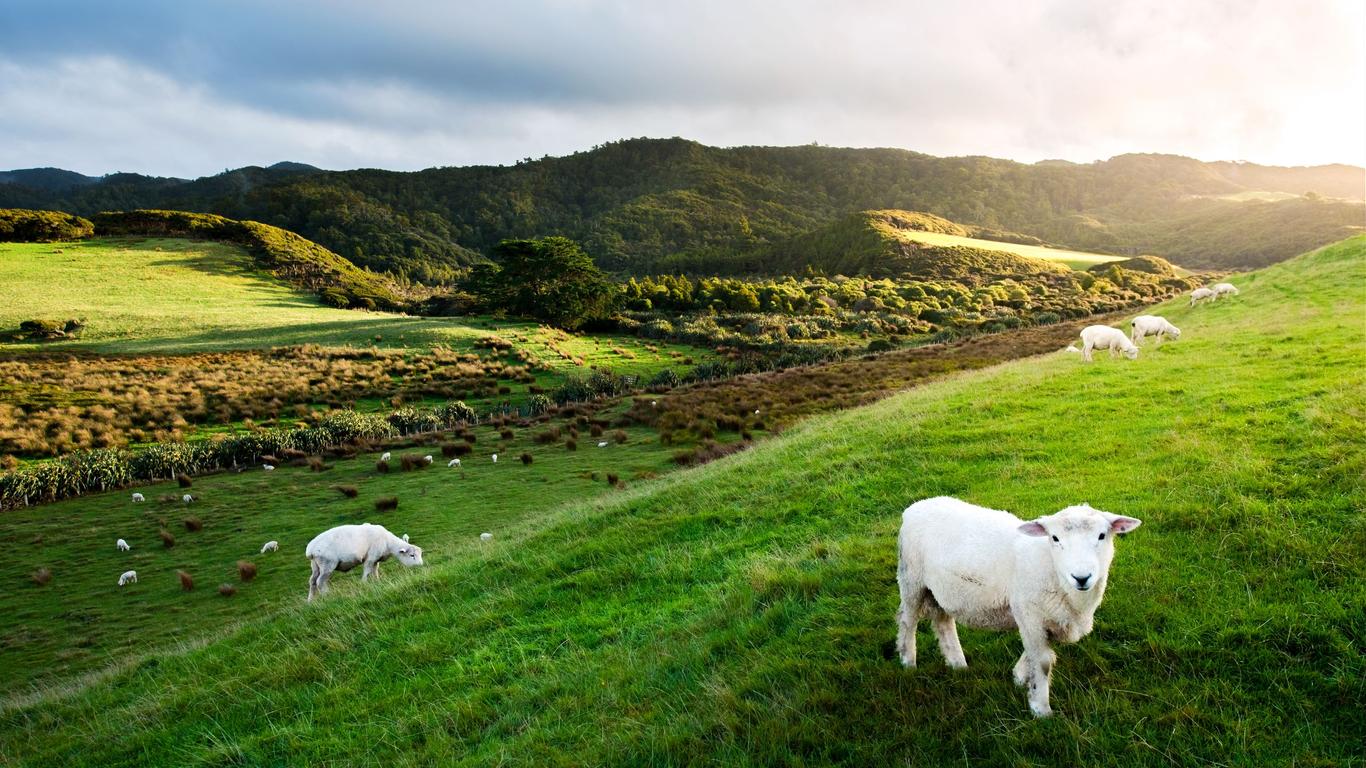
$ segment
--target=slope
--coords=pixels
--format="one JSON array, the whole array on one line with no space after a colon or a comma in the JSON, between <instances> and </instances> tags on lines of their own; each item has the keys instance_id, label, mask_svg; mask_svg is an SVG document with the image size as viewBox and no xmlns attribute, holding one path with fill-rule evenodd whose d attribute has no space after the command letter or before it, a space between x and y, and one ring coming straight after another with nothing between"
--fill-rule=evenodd
<instances>
[{"instance_id":1,"label":"slope","mask_svg":"<svg viewBox=\"0 0 1366 768\"><path fill-rule=\"evenodd\" d=\"M207 645L156 657L80 689L9 706L0 721L0 754L14 764L340 764L364 755L392 764L940 764L944 763L1113 765L1346 763L1360 758L1366 667L1356 645L1366 631L1366 529L1362 526L1364 386L1361 283L1366 279L1366 238L1357 238L1237 280L1244 293L1237 299L1191 310L1175 303L1160 310L1185 330L1181 341L1146 350L1136 363L1102 361L1088 367L1062 353L967 374L797 428L767 446L597 502L563 508L484 548L454 548L447 564L249 626ZM1143 518L1145 526L1122 542L1094 636L1061 650L1054 686L1056 719L1032 722L1009 675L1019 642L1007 634L963 632L970 669L952 673L934 658L912 673L883 657L894 633L894 538L900 510L915 498L948 493L1030 516L1080 501Z\"/></svg>"}]
</instances>

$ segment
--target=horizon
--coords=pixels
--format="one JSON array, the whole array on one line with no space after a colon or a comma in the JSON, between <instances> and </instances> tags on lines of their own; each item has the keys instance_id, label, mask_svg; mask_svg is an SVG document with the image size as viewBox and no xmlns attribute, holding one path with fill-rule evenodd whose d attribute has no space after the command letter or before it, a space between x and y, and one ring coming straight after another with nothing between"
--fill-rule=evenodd
<instances>
[{"instance_id":1,"label":"horizon","mask_svg":"<svg viewBox=\"0 0 1366 768\"><path fill-rule=\"evenodd\" d=\"M870 0L835 9L803 1L777 15L759 2L670 6L625 6L596 1L445 4L402 0L378 9L357 2L227 5L142 0L134 10L81 0L13 0L0 9L0 168L58 167L96 176L122 171L193 179L275 156L326 168L379 168L400 171L473 165L511 165L522 159L570 154L614 136L683 136L717 147L822 145L855 148L899 148L941 157L985 156L1031 163L1053 158L1083 164L1128 153L1156 153L1285 167L1339 164L1366 167L1366 40L1366 6L1352 0L1322 0L1289 8L1266 0L1250 7L1207 0L1170 7L1133 0L1100 8L1075 0L1022 7L1004 0L965 9Z\"/></svg>"}]
</instances>

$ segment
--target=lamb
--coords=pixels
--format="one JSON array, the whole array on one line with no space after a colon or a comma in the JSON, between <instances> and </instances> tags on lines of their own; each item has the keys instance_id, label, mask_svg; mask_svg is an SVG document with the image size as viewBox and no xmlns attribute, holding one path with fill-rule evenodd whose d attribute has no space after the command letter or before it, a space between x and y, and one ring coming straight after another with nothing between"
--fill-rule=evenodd
<instances>
[{"instance_id":1,"label":"lamb","mask_svg":"<svg viewBox=\"0 0 1366 768\"><path fill-rule=\"evenodd\" d=\"M391 452L386 451L381 455L380 460L387 462L391 460Z\"/></svg>"},{"instance_id":2,"label":"lamb","mask_svg":"<svg viewBox=\"0 0 1366 768\"><path fill-rule=\"evenodd\" d=\"M448 467L454 468L461 465L461 461L459 458L455 458L448 462Z\"/></svg>"},{"instance_id":3,"label":"lamb","mask_svg":"<svg viewBox=\"0 0 1366 768\"><path fill-rule=\"evenodd\" d=\"M118 538L116 542L116 547L118 551L122 552L126 552L130 550L130 546L124 538Z\"/></svg>"},{"instance_id":4,"label":"lamb","mask_svg":"<svg viewBox=\"0 0 1366 768\"><path fill-rule=\"evenodd\" d=\"M1114 551L1114 535L1128 533L1142 524L1139 519L1098 511L1083 503L1026 523L1008 512L979 507L948 496L919 501L905 510L899 535L897 577L900 593L897 648L904 667L916 667L916 627L921 616L930 617L940 650L951 668L968 666L957 636L956 620L977 628L1001 630L1018 629L1025 649L1013 669L1016 684L1027 687L1030 709L1037 718L1050 716L1049 687L1056 655L1049 646L1050 639L1072 644L1091 632L1096 611L1104 595Z\"/></svg>"},{"instance_id":5,"label":"lamb","mask_svg":"<svg viewBox=\"0 0 1366 768\"><path fill-rule=\"evenodd\" d=\"M1181 331L1164 318L1150 315L1141 315L1134 318L1131 322L1131 339L1136 346L1146 336L1155 335L1159 344L1165 336L1175 340L1179 339Z\"/></svg>"},{"instance_id":6,"label":"lamb","mask_svg":"<svg viewBox=\"0 0 1366 768\"><path fill-rule=\"evenodd\" d=\"M131 497L133 503L141 503L145 501L145 498L143 494L139 492L134 492Z\"/></svg>"},{"instance_id":7,"label":"lamb","mask_svg":"<svg viewBox=\"0 0 1366 768\"><path fill-rule=\"evenodd\" d=\"M490 532L484 532L480 534L480 540L486 542L492 540L493 536Z\"/></svg>"},{"instance_id":8,"label":"lamb","mask_svg":"<svg viewBox=\"0 0 1366 768\"><path fill-rule=\"evenodd\" d=\"M423 458L424 463L430 465L434 459L433 455L425 455Z\"/></svg>"},{"instance_id":9,"label":"lamb","mask_svg":"<svg viewBox=\"0 0 1366 768\"><path fill-rule=\"evenodd\" d=\"M1229 283L1217 283L1209 288L1215 295L1216 301L1218 297L1238 295L1239 291L1235 286Z\"/></svg>"},{"instance_id":10,"label":"lamb","mask_svg":"<svg viewBox=\"0 0 1366 768\"><path fill-rule=\"evenodd\" d=\"M495 453L496 454L492 454L492 463L496 463L498 459L498 455Z\"/></svg>"},{"instance_id":11,"label":"lamb","mask_svg":"<svg viewBox=\"0 0 1366 768\"><path fill-rule=\"evenodd\" d=\"M187 504L191 503L195 501L195 497L190 494L183 494L182 501Z\"/></svg>"},{"instance_id":12,"label":"lamb","mask_svg":"<svg viewBox=\"0 0 1366 768\"><path fill-rule=\"evenodd\" d=\"M1081 331L1080 336L1084 346L1079 350L1072 344L1065 351L1072 352L1080 352L1087 363L1092 362L1092 349L1108 349L1112 357L1121 352L1130 360L1136 359L1138 355L1138 349L1122 331L1113 327L1101 325L1095 325L1087 327Z\"/></svg>"},{"instance_id":13,"label":"lamb","mask_svg":"<svg viewBox=\"0 0 1366 768\"><path fill-rule=\"evenodd\" d=\"M122 587L127 585L130 583L137 583L137 572L134 570L129 570L120 575L118 582L118 586Z\"/></svg>"},{"instance_id":14,"label":"lamb","mask_svg":"<svg viewBox=\"0 0 1366 768\"><path fill-rule=\"evenodd\" d=\"M263 545L260 551L261 555L267 552L273 552L277 551L279 546L278 541L274 540L270 540Z\"/></svg>"},{"instance_id":15,"label":"lamb","mask_svg":"<svg viewBox=\"0 0 1366 768\"><path fill-rule=\"evenodd\" d=\"M395 536L382 526L367 523L358 525L341 525L323 532L310 541L306 548L306 555L311 561L312 571L309 581L308 601L312 601L317 595L328 592L328 581L334 571L346 572L358 565L363 565L362 581L379 577L379 563L391 557L397 557L400 563L410 567L423 565L422 549Z\"/></svg>"},{"instance_id":16,"label":"lamb","mask_svg":"<svg viewBox=\"0 0 1366 768\"><path fill-rule=\"evenodd\" d=\"M263 464L262 467L264 471L273 471L275 468L275 466L270 464Z\"/></svg>"},{"instance_id":17,"label":"lamb","mask_svg":"<svg viewBox=\"0 0 1366 768\"><path fill-rule=\"evenodd\" d=\"M602 448L604 448L608 446L608 442L606 441L600 441L597 445L597 447Z\"/></svg>"},{"instance_id":18,"label":"lamb","mask_svg":"<svg viewBox=\"0 0 1366 768\"><path fill-rule=\"evenodd\" d=\"M1189 306L1193 307L1198 303L1208 301L1212 302L1217 299L1218 294L1209 288L1202 287L1194 290L1191 294Z\"/></svg>"}]
</instances>

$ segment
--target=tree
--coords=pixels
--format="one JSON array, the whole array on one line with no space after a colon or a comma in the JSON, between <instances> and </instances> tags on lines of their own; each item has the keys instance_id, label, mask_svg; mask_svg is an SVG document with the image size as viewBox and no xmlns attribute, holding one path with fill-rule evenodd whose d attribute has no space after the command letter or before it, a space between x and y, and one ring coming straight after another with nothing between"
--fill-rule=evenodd
<instances>
[{"instance_id":1,"label":"tree","mask_svg":"<svg viewBox=\"0 0 1366 768\"><path fill-rule=\"evenodd\" d=\"M472 290L490 307L510 314L536 318L566 329L575 329L589 321L607 317L616 307L621 291L595 264L577 243L565 237L547 237L528 240L503 240L493 249L496 266L477 268L469 281Z\"/></svg>"}]
</instances>

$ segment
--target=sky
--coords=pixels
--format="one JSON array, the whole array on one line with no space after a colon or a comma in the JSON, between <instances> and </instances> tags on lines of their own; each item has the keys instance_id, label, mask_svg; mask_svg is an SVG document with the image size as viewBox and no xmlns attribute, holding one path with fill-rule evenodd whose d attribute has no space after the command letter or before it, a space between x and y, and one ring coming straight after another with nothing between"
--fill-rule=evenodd
<instances>
[{"instance_id":1,"label":"sky","mask_svg":"<svg viewBox=\"0 0 1366 768\"><path fill-rule=\"evenodd\" d=\"M412 170L436 166L513 163L523 158L566 154L619 138L680 136L716 146L820 144L859 147L899 147L937 155L986 155L1030 162L1055 158L1089 162L1128 152L1155 152L1282 165L1366 164L1366 3L1361 0L1110 0L888 1L467 0L448 2L329 0L164 0L5 0L0 5L0 168L57 166L93 175L126 171L194 178L241 166L291 160L333 169L364 167Z\"/></svg>"}]
</instances>

